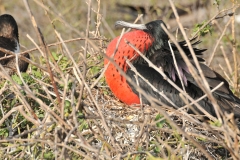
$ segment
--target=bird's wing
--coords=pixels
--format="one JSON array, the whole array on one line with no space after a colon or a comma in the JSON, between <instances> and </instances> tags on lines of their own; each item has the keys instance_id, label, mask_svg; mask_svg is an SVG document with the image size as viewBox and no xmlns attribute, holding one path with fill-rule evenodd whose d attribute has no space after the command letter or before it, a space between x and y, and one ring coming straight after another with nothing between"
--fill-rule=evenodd
<instances>
[{"instance_id":1,"label":"bird's wing","mask_svg":"<svg viewBox=\"0 0 240 160\"><path fill-rule=\"evenodd\" d=\"M162 67L162 68L169 76L173 81L176 81L176 77L179 77L174 63L172 54L170 48L169 50L169 46L165 46L165 47L158 50L153 54L149 57L150 61L158 67ZM202 54L206 49L201 49L193 48L198 59L199 63L204 75L206 78L211 88L213 88L220 84L222 82L224 82L224 85L218 89L218 90L227 94L228 94L232 91L229 90L229 86L226 80L217 73L204 64L203 65L204 60L200 57ZM179 72L182 79L186 87L189 80L191 83L196 84L195 80L193 79L187 66L179 52L174 44L171 44L174 54ZM190 52L188 47L186 45L186 41L182 41L178 43L182 48L189 59L192 63L196 70L198 73L198 71L194 63ZM200 41L196 41L196 37L189 41L192 42L192 46L194 46L200 43Z\"/></svg>"},{"instance_id":2,"label":"bird's wing","mask_svg":"<svg viewBox=\"0 0 240 160\"><path fill-rule=\"evenodd\" d=\"M149 57L148 57L151 62L157 66L162 68L165 72L167 72L170 78L175 81L177 76L178 78L179 76L176 69L176 68L174 64L173 57L169 46L167 45L169 44L165 44L165 46L157 50L152 54L149 54ZM187 85L187 79L185 75L186 73L190 73L188 68L182 57L179 52L176 46L174 46L176 45L171 43L171 46L174 53L174 56L176 60L178 69L181 77L185 85L186 87ZM180 41L179 44L183 50L190 60L192 60L192 57L190 52L186 44L186 41ZM201 58L202 52L203 52L207 49L201 49L193 48L199 62L204 62L204 59ZM196 38L194 38L189 41L193 44L191 45L194 46L200 43L202 41L196 41L195 42Z\"/></svg>"},{"instance_id":3,"label":"bird's wing","mask_svg":"<svg viewBox=\"0 0 240 160\"><path fill-rule=\"evenodd\" d=\"M169 84L158 72L151 68L146 65L133 64L139 74L141 74L147 81L146 83L142 78L138 76L133 76L136 74L132 70L128 69L126 74L132 79L130 80L136 83L136 78L140 88L142 88L147 94L152 96L167 105L172 106L169 102L158 93L151 88L147 82L153 85L158 91L163 93L167 97L178 107L184 106L185 104L181 97L179 95L179 91ZM240 104L240 100L232 94L228 87L228 83L224 81L222 77L216 73L216 81L220 82L221 80L225 82L223 86L224 89L221 89L214 92L213 95L216 99L222 111L225 112L234 113L236 117L240 117L240 109L233 104ZM197 99L201 97L205 94L198 86L194 80L191 76L185 78L190 78L190 81L188 81L188 85L185 89L189 96L190 96L194 99ZM214 116L217 116L211 102L208 98L205 98L199 102L200 106L201 106L209 113ZM177 76L175 83L177 86L181 87L180 79ZM135 94L139 95L136 89L129 83L129 85L132 89ZM149 104L149 103L146 97L142 98L144 104ZM201 113L196 106L193 106L195 110ZM213 83L209 79L211 78L206 78L208 82ZM228 93L225 92L226 89Z\"/></svg>"},{"instance_id":4,"label":"bird's wing","mask_svg":"<svg viewBox=\"0 0 240 160\"><path fill-rule=\"evenodd\" d=\"M215 95L225 99L231 102L238 104L240 104L240 99L233 95L233 94L229 88L229 85L227 81L219 74L204 64L203 65L204 60L200 57L199 57L205 50L206 49L201 49L193 48L198 59L199 63L199 64L206 79L211 89L214 88L222 82L224 82L224 84L215 91ZM148 58L157 66L162 68L168 75L172 80L176 82L179 78L173 59L172 54L168 46L165 46L167 47L158 50ZM190 72L187 66L179 52L174 44L172 44L172 46L180 75L181 78L187 87L189 83L193 84L198 87L197 83L196 82ZM193 61L192 57L188 48L185 41L181 41L183 42L179 42L179 44L182 48L195 68L199 75L199 71ZM193 46L200 43L200 41L192 42L196 39L192 39L194 40L191 40Z\"/></svg>"},{"instance_id":5,"label":"bird's wing","mask_svg":"<svg viewBox=\"0 0 240 160\"><path fill-rule=\"evenodd\" d=\"M159 100L163 103L169 106L173 106L169 101L164 98L157 92L153 90L149 84L151 84L160 92L161 92L178 107L181 107L186 105L182 99L179 95L179 91L172 86L156 71L154 69L147 66L136 64L134 64L134 66L139 73L140 74L147 80L147 82L145 81L140 77L139 76L134 76L135 74L132 70L128 69L127 74L130 78L131 76L131 81L135 82L136 84L136 77L139 85L139 87L143 89L147 95L151 96ZM204 93L197 86L190 83L189 83L187 88L186 89L187 93L193 98L196 99L204 95ZM208 98L202 99L199 103L207 112L214 116L216 116L216 115L211 103ZM129 85L135 94L139 95L139 94L135 88L129 83ZM147 98L142 96L143 103L145 104L149 104L149 102ZM181 87L180 79L176 77L176 82L174 83L180 87ZM195 111L196 109L200 114L201 112L195 107L197 106L193 106Z\"/></svg>"},{"instance_id":6,"label":"bird's wing","mask_svg":"<svg viewBox=\"0 0 240 160\"><path fill-rule=\"evenodd\" d=\"M201 43L201 41L199 40L196 41L197 37L193 38L190 41L191 44L199 62L203 62L205 61L204 59L200 57L204 51L208 50L206 49L201 49L195 48L196 45ZM182 41L178 42L178 43L183 50L186 55L191 59L192 59L192 57L188 46L187 45L186 41ZM171 46L174 52L177 51L176 53L178 53L178 50L175 44L171 43Z\"/></svg>"},{"instance_id":7,"label":"bird's wing","mask_svg":"<svg viewBox=\"0 0 240 160\"><path fill-rule=\"evenodd\" d=\"M224 82L225 83L214 92L214 93L223 98L237 104L240 104L240 99L233 95L233 94L229 87L229 85L227 81L219 74L211 69L207 66L205 64L199 63L206 80L208 83L210 88L212 89L214 88L222 82ZM186 75L188 81L196 85L198 85L197 84L192 75L188 73ZM196 69L198 73L200 72ZM195 68L196 68L194 64L193 64Z\"/></svg>"},{"instance_id":8,"label":"bird's wing","mask_svg":"<svg viewBox=\"0 0 240 160\"><path fill-rule=\"evenodd\" d=\"M149 60L158 67L161 67L169 76L173 81L176 81L177 77L179 77L173 60L172 54L171 54L170 50L166 49L163 48L158 50L153 54L149 57ZM180 52L174 52L174 54L177 64L178 69L181 77L185 85L186 87L187 85L187 80L185 75L186 73L190 73L186 64L179 53Z\"/></svg>"}]
</instances>

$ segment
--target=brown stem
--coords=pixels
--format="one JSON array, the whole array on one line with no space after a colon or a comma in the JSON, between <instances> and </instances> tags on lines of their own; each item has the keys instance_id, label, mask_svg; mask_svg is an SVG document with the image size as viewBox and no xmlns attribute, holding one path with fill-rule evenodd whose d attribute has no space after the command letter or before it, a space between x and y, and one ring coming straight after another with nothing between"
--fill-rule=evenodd
<instances>
[{"instance_id":1,"label":"brown stem","mask_svg":"<svg viewBox=\"0 0 240 160\"><path fill-rule=\"evenodd\" d=\"M48 72L50 76L51 81L54 89L55 95L56 93L57 100L59 104L60 107L61 105L61 100L58 90L56 83L53 77L53 75L50 64L49 63L49 55L51 55L51 54L48 47L47 46L44 40L44 38L39 27L38 27L34 17L31 11L27 0L23 0L26 8L32 21L32 23L36 33L37 33L39 40L40 43L44 52L46 59L46 63L48 68Z\"/></svg>"},{"instance_id":2,"label":"brown stem","mask_svg":"<svg viewBox=\"0 0 240 160\"><path fill-rule=\"evenodd\" d=\"M86 78L87 64L87 59L86 61L87 54L88 42L89 41L85 40L85 47L83 59L83 73L82 75L84 80ZM87 39L89 36L89 26L91 19L91 0L89 0L88 3L88 13L87 22L86 37ZM78 104L76 106L76 110L78 110L81 105L84 88L84 85L82 85L80 91L78 102ZM82 108L81 109L82 111Z\"/></svg>"}]
</instances>

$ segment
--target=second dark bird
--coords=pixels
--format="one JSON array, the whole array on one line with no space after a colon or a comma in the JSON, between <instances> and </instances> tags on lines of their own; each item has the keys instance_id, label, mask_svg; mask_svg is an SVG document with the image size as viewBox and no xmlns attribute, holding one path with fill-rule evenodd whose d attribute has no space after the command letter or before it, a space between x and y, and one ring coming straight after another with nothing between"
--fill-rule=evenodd
<instances>
[{"instance_id":1,"label":"second dark bird","mask_svg":"<svg viewBox=\"0 0 240 160\"><path fill-rule=\"evenodd\" d=\"M136 83L135 73L130 68L126 62L125 58L129 59L138 72L150 83L160 91L164 93L176 106L180 107L186 105L179 95L179 91L172 86L156 71L148 65L143 58L141 58L137 52L131 47L125 43L125 39L135 46L155 65L162 68L167 76L171 79L181 88L181 83L175 67L171 51L168 42L169 38L161 26L161 24L165 25L163 21L157 20L144 24L133 24L121 21L116 22L116 25L136 29L123 35L118 47L117 51L113 58L117 65L130 77L132 81ZM222 82L225 83L213 93L213 95L217 101L218 104L223 112L234 113L235 117L240 117L240 108L235 106L240 106L240 99L235 96L229 88L228 82L220 75L202 63L200 63L201 68L208 83L211 89L215 87ZM140 103L139 94L136 90L126 79L111 62L105 73L106 81L115 96L128 105ZM186 91L192 98L197 99L205 94L199 87L190 72L175 45L171 43L175 56L179 72L184 84ZM156 92L144 81L138 76L138 81L139 85L146 93L168 105L172 106L168 101ZM198 102L210 115L216 116L214 108L211 102L208 98L206 98ZM106 55L110 57L114 53L119 37L117 37L111 41L107 48ZM191 62L192 59L189 48L186 46L186 42L183 41L179 43L187 56ZM200 62L204 62L204 60L200 57L205 50L194 48L197 57ZM149 104L149 101L144 97L142 97L143 103ZM193 46L201 42L193 40L191 41ZM105 59L104 63L106 66L110 60ZM193 106L195 110L199 111L196 106Z\"/></svg>"},{"instance_id":2,"label":"second dark bird","mask_svg":"<svg viewBox=\"0 0 240 160\"><path fill-rule=\"evenodd\" d=\"M7 14L4 14L0 16L0 47L13 52L17 54L20 52L19 38L18 31L18 26L15 20L11 15ZM0 64L2 65L9 75L11 75L17 72L16 69L16 58L14 57L12 58L11 58L0 60ZM28 67L28 63L20 59L18 59L18 63L20 71L25 73ZM0 58L1 58L8 55L7 54L3 52L0 51ZM30 58L29 54L28 53L24 55L26 58Z\"/></svg>"}]
</instances>

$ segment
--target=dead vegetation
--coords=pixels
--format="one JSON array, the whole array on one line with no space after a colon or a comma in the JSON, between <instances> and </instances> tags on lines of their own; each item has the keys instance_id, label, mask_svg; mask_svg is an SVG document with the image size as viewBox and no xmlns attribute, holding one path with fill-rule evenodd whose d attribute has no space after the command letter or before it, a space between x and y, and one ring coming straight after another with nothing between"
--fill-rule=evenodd
<instances>
[{"instance_id":1,"label":"dead vegetation","mask_svg":"<svg viewBox=\"0 0 240 160\"><path fill-rule=\"evenodd\" d=\"M114 5L114 1L108 2L99 0L73 1L68 4L64 1L41 1L37 0L31 1L24 0L17 2L19 11L13 12L20 29L20 42L29 49L22 49L22 54L27 52L31 54L30 66L27 73L17 74L9 77L1 66L0 74L5 80L1 82L0 125L0 158L6 159L146 159L240 159L239 130L232 114L224 115L223 119L204 120L199 116L187 114L184 109L175 110L166 106L157 106L129 107L118 101L109 90L103 78L103 60L106 47L110 36L121 35L113 30L114 16L111 21L111 16L106 10L115 10L110 7ZM238 62L239 42L239 32L235 18L240 5L236 2L222 2L216 1L216 5L210 4L214 12L205 22L195 22L187 31L184 24L174 11L178 5L169 0L165 3L169 5L168 11L175 16L174 26L170 26L173 20L167 24L176 31L176 36L171 36L175 39L186 39L179 31L190 33L195 24L195 34L198 34L203 41L202 48L208 48L207 63L220 72L226 77L236 95L239 95L239 66ZM147 22L159 14L157 8L155 14L149 14L139 20ZM11 14L10 9L5 8L6 2L1 6L1 12L6 11ZM116 21L121 16L117 14ZM6 53L14 57L11 52ZM210 89L207 96L211 96ZM187 33L189 37L194 36ZM22 55L21 59L26 60ZM205 15L210 15L207 11Z\"/></svg>"}]
</instances>

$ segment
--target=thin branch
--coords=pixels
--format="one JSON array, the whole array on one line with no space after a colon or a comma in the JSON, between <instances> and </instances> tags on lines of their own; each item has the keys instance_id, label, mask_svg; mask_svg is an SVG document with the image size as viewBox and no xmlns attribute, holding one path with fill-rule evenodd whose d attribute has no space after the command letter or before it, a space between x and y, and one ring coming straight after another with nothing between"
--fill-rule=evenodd
<instances>
[{"instance_id":1,"label":"thin branch","mask_svg":"<svg viewBox=\"0 0 240 160\"><path fill-rule=\"evenodd\" d=\"M215 53L218 47L220 42L225 34L227 28L230 24L232 21L232 19L229 19L229 20L225 26L223 31L222 31L221 35L218 40L211 55L210 56L210 57L207 64L209 67L213 59Z\"/></svg>"},{"instance_id":2,"label":"thin branch","mask_svg":"<svg viewBox=\"0 0 240 160\"><path fill-rule=\"evenodd\" d=\"M232 74L233 72L232 68L230 64L229 59L226 54L223 46L221 44L220 48L224 57L224 59L226 63L228 68L229 74Z\"/></svg>"},{"instance_id":3,"label":"thin branch","mask_svg":"<svg viewBox=\"0 0 240 160\"><path fill-rule=\"evenodd\" d=\"M33 15L31 11L27 0L23 0L24 3L27 10L32 21L32 23L36 33L37 33L39 40L40 43L44 52L46 59L47 66L48 68L48 72L50 76L51 81L54 88L54 91L56 94L57 99L60 106L61 106L61 102L62 104L60 97L56 83L53 77L53 75L49 62L49 55L51 54L48 47L47 47L42 34L39 27L38 26Z\"/></svg>"},{"instance_id":4,"label":"thin branch","mask_svg":"<svg viewBox=\"0 0 240 160\"><path fill-rule=\"evenodd\" d=\"M86 78L87 64L87 60L86 60L88 48L88 43L87 39L85 41L84 53L83 58L83 72L82 74L84 80ZM91 19L90 16L91 18L91 0L88 0L88 10L87 21L86 34L86 38L87 38L89 37L89 27ZM77 111L80 106L82 99L82 97L84 89L84 85L82 85L80 91L80 93L77 106L76 105L76 109Z\"/></svg>"}]
</instances>

